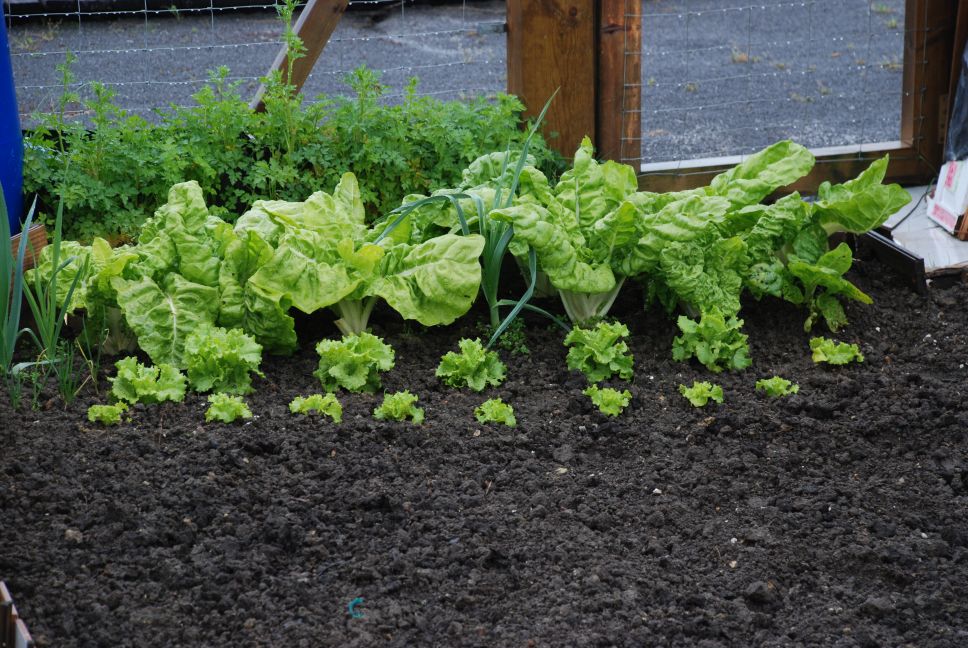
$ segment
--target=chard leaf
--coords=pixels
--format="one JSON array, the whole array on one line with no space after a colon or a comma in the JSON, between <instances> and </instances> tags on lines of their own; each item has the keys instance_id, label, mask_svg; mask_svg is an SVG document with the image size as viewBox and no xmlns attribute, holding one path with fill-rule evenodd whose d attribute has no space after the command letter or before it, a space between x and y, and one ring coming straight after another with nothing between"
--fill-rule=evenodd
<instances>
[{"instance_id":1,"label":"chard leaf","mask_svg":"<svg viewBox=\"0 0 968 648\"><path fill-rule=\"evenodd\" d=\"M562 174L555 188L555 194L563 208L574 215L582 231L586 231L597 221L616 208L628 196L636 192L638 187L635 170L630 166L610 161L599 163L594 158L594 150L590 140L586 135L575 154L573 167Z\"/></svg>"},{"instance_id":2,"label":"chard leaf","mask_svg":"<svg viewBox=\"0 0 968 648\"><path fill-rule=\"evenodd\" d=\"M686 242L669 242L660 254L660 272L666 283L681 300L701 312L718 309L724 313L734 314L739 311L743 280L748 264L746 245L738 236L727 239L697 240Z\"/></svg>"},{"instance_id":3,"label":"chard leaf","mask_svg":"<svg viewBox=\"0 0 968 648\"><path fill-rule=\"evenodd\" d=\"M882 185L888 166L888 155L874 162L856 178L838 185L833 185L829 182L822 183L819 188L815 205L816 220L824 229L828 235L841 231L856 233L867 232L880 226L893 214L905 206L911 199L910 194L897 184Z\"/></svg>"},{"instance_id":4,"label":"chard leaf","mask_svg":"<svg viewBox=\"0 0 968 648\"><path fill-rule=\"evenodd\" d=\"M809 332L817 318L822 316L830 330L835 331L848 322L842 307L836 298L841 297L867 304L873 303L871 298L843 277L852 264L852 253L847 243L842 243L833 250L821 256L816 263L808 263L791 254L787 266L789 273L802 284L803 301L810 307L810 313L804 327Z\"/></svg>"},{"instance_id":5,"label":"chard leaf","mask_svg":"<svg viewBox=\"0 0 968 648\"><path fill-rule=\"evenodd\" d=\"M415 320L426 326L450 323L468 311L476 298L481 280L481 269L479 258L485 243L484 237L476 234L466 236L449 234L436 237L417 245L400 244L390 247L383 259L372 282L366 288L366 294L380 296L405 319Z\"/></svg>"},{"instance_id":6,"label":"chard leaf","mask_svg":"<svg viewBox=\"0 0 968 648\"><path fill-rule=\"evenodd\" d=\"M776 190L790 184L809 173L815 162L814 156L803 146L784 140L776 143L748 157L737 166L716 176L710 186L711 193L728 199L733 210L758 203Z\"/></svg>"},{"instance_id":7,"label":"chard leaf","mask_svg":"<svg viewBox=\"0 0 968 648\"><path fill-rule=\"evenodd\" d=\"M185 367L184 351L185 341L190 333L201 326L214 324L219 304L218 291L214 288L192 282L177 274L169 274L161 287L148 277L132 280L116 277L110 283L117 293L118 302L127 322L137 337L139 346L156 363L166 363L179 367Z\"/></svg>"}]
</instances>

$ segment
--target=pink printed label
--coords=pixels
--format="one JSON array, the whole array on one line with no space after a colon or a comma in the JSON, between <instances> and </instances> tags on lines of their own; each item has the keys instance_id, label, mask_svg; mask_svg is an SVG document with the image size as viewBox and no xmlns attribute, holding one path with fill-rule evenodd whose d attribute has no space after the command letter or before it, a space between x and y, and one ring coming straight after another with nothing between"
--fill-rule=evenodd
<instances>
[{"instance_id":1,"label":"pink printed label","mask_svg":"<svg viewBox=\"0 0 968 648\"><path fill-rule=\"evenodd\" d=\"M957 223L957 217L935 202L930 212L930 218L950 231L953 231Z\"/></svg>"},{"instance_id":2,"label":"pink printed label","mask_svg":"<svg viewBox=\"0 0 968 648\"><path fill-rule=\"evenodd\" d=\"M947 171L945 179L944 186L949 189L953 188L957 169L957 164L953 163L947 163Z\"/></svg>"}]
</instances>

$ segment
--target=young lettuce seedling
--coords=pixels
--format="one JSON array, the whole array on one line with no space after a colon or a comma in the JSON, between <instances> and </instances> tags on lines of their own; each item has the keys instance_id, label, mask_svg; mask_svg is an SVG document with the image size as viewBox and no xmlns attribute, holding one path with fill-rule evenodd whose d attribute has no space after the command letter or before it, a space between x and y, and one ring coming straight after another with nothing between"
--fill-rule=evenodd
<instances>
[{"instance_id":1,"label":"young lettuce seedling","mask_svg":"<svg viewBox=\"0 0 968 648\"><path fill-rule=\"evenodd\" d=\"M206 423L216 420L226 423L231 423L239 419L251 419L253 416L249 408L240 396L232 396L222 393L217 393L209 396L208 401L210 405L205 414Z\"/></svg>"},{"instance_id":2,"label":"young lettuce seedling","mask_svg":"<svg viewBox=\"0 0 968 648\"><path fill-rule=\"evenodd\" d=\"M97 422L106 425L116 425L120 422L122 414L127 411L128 407L125 402L121 401L112 405L93 405L89 407L87 415L90 422Z\"/></svg>"},{"instance_id":3,"label":"young lettuce seedling","mask_svg":"<svg viewBox=\"0 0 968 648\"><path fill-rule=\"evenodd\" d=\"M259 366L262 358L262 347L250 336L240 329L227 329L220 327L202 326L191 333L185 343L185 358L189 382L196 391L205 392L212 390L217 392L238 395L252 393L250 372L262 376Z\"/></svg>"},{"instance_id":4,"label":"young lettuce seedling","mask_svg":"<svg viewBox=\"0 0 968 648\"><path fill-rule=\"evenodd\" d=\"M385 395L383 403L374 410L374 418L381 420L403 421L408 418L415 424L421 424L424 420L424 409L415 406L419 397L406 390L399 392Z\"/></svg>"},{"instance_id":5,"label":"young lettuce seedling","mask_svg":"<svg viewBox=\"0 0 968 648\"><path fill-rule=\"evenodd\" d=\"M436 375L448 386L456 388L466 387L478 392L483 391L488 385L497 386L503 382L506 376L507 368L499 358L496 352L485 349L479 339L461 339L458 343L461 353L449 352L444 355L436 371Z\"/></svg>"},{"instance_id":6,"label":"young lettuce seedling","mask_svg":"<svg viewBox=\"0 0 968 648\"><path fill-rule=\"evenodd\" d=\"M583 394L587 395L595 406L605 415L615 417L619 416L628 405L631 398L631 394L628 390L620 391L608 387L600 388L596 385L592 385L583 391Z\"/></svg>"},{"instance_id":7,"label":"young lettuce seedling","mask_svg":"<svg viewBox=\"0 0 968 648\"><path fill-rule=\"evenodd\" d=\"M781 377L776 376L766 379L761 379L756 382L755 387L756 391L762 391L771 397L777 398L798 393L799 389L799 385Z\"/></svg>"},{"instance_id":8,"label":"young lettuce seedling","mask_svg":"<svg viewBox=\"0 0 968 648\"><path fill-rule=\"evenodd\" d=\"M581 371L592 384L608 379L617 374L624 380L631 380L633 373L633 357L628 351L628 345L620 339L629 336L629 330L624 324L601 322L593 329L573 328L565 338L564 344L570 347L566 360L569 369Z\"/></svg>"},{"instance_id":9,"label":"young lettuce seedling","mask_svg":"<svg viewBox=\"0 0 968 648\"><path fill-rule=\"evenodd\" d=\"M140 365L135 357L129 356L116 362L117 376L108 379L112 382L112 395L119 400L131 403L156 404L165 401L181 402L185 398L186 388L186 378L177 368L164 363L154 366Z\"/></svg>"},{"instance_id":10,"label":"young lettuce seedling","mask_svg":"<svg viewBox=\"0 0 968 648\"><path fill-rule=\"evenodd\" d=\"M740 331L744 321L733 316L726 318L719 308L714 307L710 312L702 314L701 319L697 322L685 316L678 317L678 325L683 334L673 340L673 360L684 361L694 356L712 372L718 373L726 369L737 371L749 367L751 363L747 342L748 336Z\"/></svg>"},{"instance_id":11,"label":"young lettuce seedling","mask_svg":"<svg viewBox=\"0 0 968 648\"><path fill-rule=\"evenodd\" d=\"M336 423L340 423L342 419L342 407L334 394L330 393L324 395L316 393L307 397L297 396L289 405L290 412L297 414L321 414L329 416Z\"/></svg>"},{"instance_id":12,"label":"young lettuce seedling","mask_svg":"<svg viewBox=\"0 0 968 648\"><path fill-rule=\"evenodd\" d=\"M381 386L380 373L393 369L395 354L393 349L380 338L369 333L363 332L357 335L346 335L340 341L325 339L318 343L316 350L320 357L318 369L314 373L327 392L334 392L341 387L354 392L364 391L373 392Z\"/></svg>"},{"instance_id":13,"label":"young lettuce seedling","mask_svg":"<svg viewBox=\"0 0 968 648\"><path fill-rule=\"evenodd\" d=\"M511 405L503 402L501 398L495 398L486 401L476 408L474 413L477 420L482 424L490 422L497 423L502 423L509 427L516 427L516 419Z\"/></svg>"},{"instance_id":14,"label":"young lettuce seedling","mask_svg":"<svg viewBox=\"0 0 968 648\"><path fill-rule=\"evenodd\" d=\"M708 382L699 382L695 381L690 388L680 383L679 388L680 393L695 407L704 407L711 399L719 404L723 403L723 389L718 385L714 385Z\"/></svg>"},{"instance_id":15,"label":"young lettuce seedling","mask_svg":"<svg viewBox=\"0 0 968 648\"><path fill-rule=\"evenodd\" d=\"M836 365L844 365L853 361L860 362L864 362L864 357L856 344L838 343L825 337L813 337L809 342L812 353L812 358L815 363L826 363Z\"/></svg>"}]
</instances>

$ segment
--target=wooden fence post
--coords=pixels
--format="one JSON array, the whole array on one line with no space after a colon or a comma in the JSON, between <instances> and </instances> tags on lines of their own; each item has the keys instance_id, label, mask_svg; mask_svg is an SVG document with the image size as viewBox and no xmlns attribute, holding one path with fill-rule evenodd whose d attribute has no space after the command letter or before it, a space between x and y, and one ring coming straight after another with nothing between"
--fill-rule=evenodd
<instances>
[{"instance_id":1,"label":"wooden fence post","mask_svg":"<svg viewBox=\"0 0 968 648\"><path fill-rule=\"evenodd\" d=\"M283 82L287 81L296 87L297 92L301 89L322 51L340 20L348 5L348 0L309 0L292 29L305 45L305 55L294 62L293 67L292 79L286 79L287 69L287 48L284 44L271 67L269 73L279 70L283 76ZM261 85L250 105L253 110L260 111L265 108L262 101L266 88Z\"/></svg>"},{"instance_id":2,"label":"wooden fence post","mask_svg":"<svg viewBox=\"0 0 968 648\"><path fill-rule=\"evenodd\" d=\"M597 2L589 0L507 0L507 30L508 91L518 96L525 103L527 116L536 116L553 92L560 88L545 118L543 129L546 137L557 132L557 137L548 139L550 146L570 159L585 135L596 137L596 110Z\"/></svg>"},{"instance_id":3,"label":"wooden fence post","mask_svg":"<svg viewBox=\"0 0 968 648\"><path fill-rule=\"evenodd\" d=\"M638 172L641 161L641 41L642 29L641 0L601 0L599 24L598 96L596 111L596 138L597 156L603 159L610 159L634 166Z\"/></svg>"}]
</instances>

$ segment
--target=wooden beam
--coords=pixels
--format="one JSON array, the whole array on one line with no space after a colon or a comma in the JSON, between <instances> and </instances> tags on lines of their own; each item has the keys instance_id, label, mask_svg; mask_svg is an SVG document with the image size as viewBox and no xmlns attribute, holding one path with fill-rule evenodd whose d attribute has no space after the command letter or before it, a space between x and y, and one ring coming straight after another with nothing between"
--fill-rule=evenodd
<instances>
[{"instance_id":1,"label":"wooden beam","mask_svg":"<svg viewBox=\"0 0 968 648\"><path fill-rule=\"evenodd\" d=\"M269 74L277 71L281 72L283 81L291 83L299 92L340 20L348 5L348 0L309 0L294 26L294 32L301 39L305 49L305 54L293 63L292 79L287 79L288 68L287 61L287 48L284 44L270 68ZM266 88L261 85L250 105L253 110L260 111L264 109L263 98Z\"/></svg>"},{"instance_id":2,"label":"wooden beam","mask_svg":"<svg viewBox=\"0 0 968 648\"><path fill-rule=\"evenodd\" d=\"M551 146L570 159L584 136L596 137L596 45L597 3L586 0L507 0L507 30L508 89L525 103L527 116L535 117L555 90L561 88L546 116L543 131Z\"/></svg>"},{"instance_id":3,"label":"wooden beam","mask_svg":"<svg viewBox=\"0 0 968 648\"><path fill-rule=\"evenodd\" d=\"M595 140L598 158L615 160L638 167L641 161L641 0L602 0L600 5L599 38L598 88L596 118L597 124Z\"/></svg>"}]
</instances>

